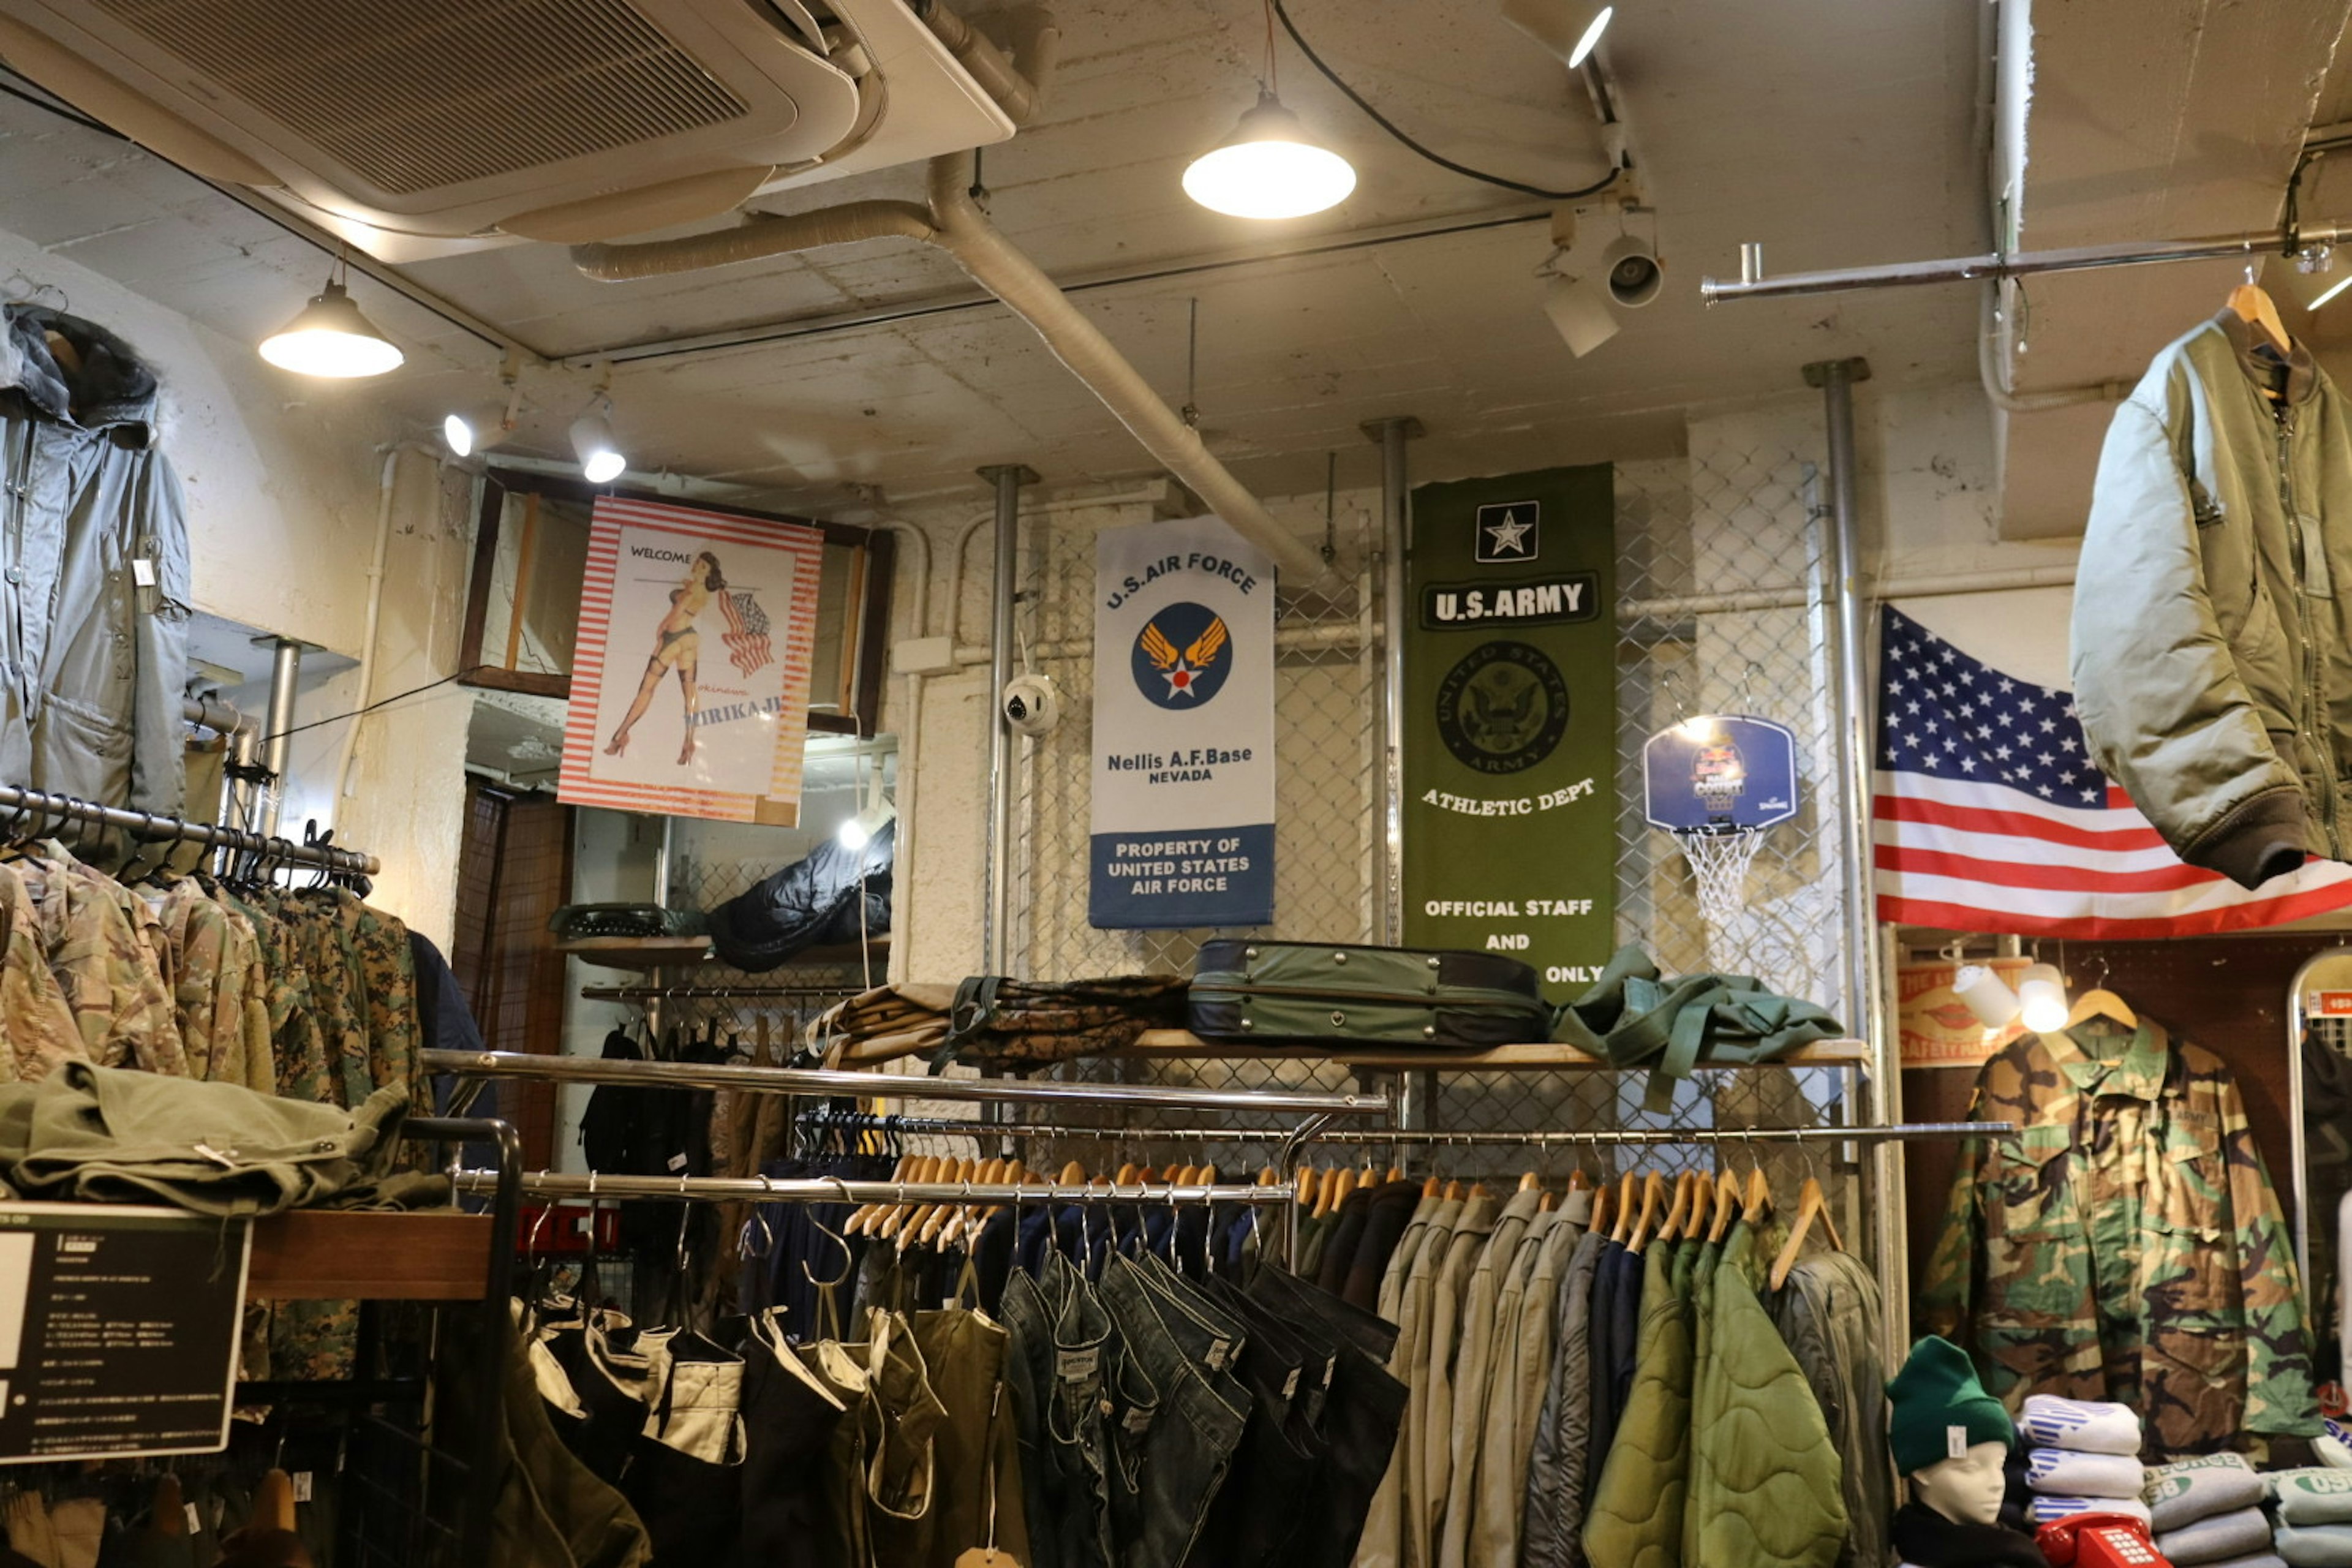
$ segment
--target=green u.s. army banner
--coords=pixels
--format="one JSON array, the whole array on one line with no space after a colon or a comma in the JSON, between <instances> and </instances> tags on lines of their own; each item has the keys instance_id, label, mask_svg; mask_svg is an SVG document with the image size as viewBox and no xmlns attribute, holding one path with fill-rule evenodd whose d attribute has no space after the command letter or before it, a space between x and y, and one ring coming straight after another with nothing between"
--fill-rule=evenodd
<instances>
[{"instance_id":1,"label":"green u.s. army banner","mask_svg":"<svg viewBox=\"0 0 2352 1568\"><path fill-rule=\"evenodd\" d=\"M1556 1001L1582 991L1612 952L1616 845L1613 512L1612 468L1603 465L1419 487L1413 491L1404 653L1405 718L1402 732L1404 939L1410 945L1498 952L1533 964Z\"/></svg>"}]
</instances>

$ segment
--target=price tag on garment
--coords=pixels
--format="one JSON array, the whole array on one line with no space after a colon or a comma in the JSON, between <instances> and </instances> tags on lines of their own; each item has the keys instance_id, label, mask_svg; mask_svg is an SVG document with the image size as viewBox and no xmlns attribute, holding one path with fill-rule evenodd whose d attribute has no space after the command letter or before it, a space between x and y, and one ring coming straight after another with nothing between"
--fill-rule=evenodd
<instances>
[{"instance_id":1,"label":"price tag on garment","mask_svg":"<svg viewBox=\"0 0 2352 1568\"><path fill-rule=\"evenodd\" d=\"M1212 1370L1223 1370L1228 1364L1234 1351L1232 1342L1223 1339L1213 1341L1205 1356L1205 1364Z\"/></svg>"},{"instance_id":2,"label":"price tag on garment","mask_svg":"<svg viewBox=\"0 0 2352 1568\"><path fill-rule=\"evenodd\" d=\"M131 563L135 586L142 588L154 588L157 584L157 577L153 562L146 557L134 557Z\"/></svg>"},{"instance_id":3,"label":"price tag on garment","mask_svg":"<svg viewBox=\"0 0 2352 1568\"><path fill-rule=\"evenodd\" d=\"M1060 1378L1066 1381L1076 1381L1094 1376L1098 1369L1100 1358L1100 1346L1094 1346L1081 1350L1059 1352L1057 1355L1057 1372Z\"/></svg>"},{"instance_id":4,"label":"price tag on garment","mask_svg":"<svg viewBox=\"0 0 2352 1568\"><path fill-rule=\"evenodd\" d=\"M215 1452L227 1445L251 1227L163 1207L77 1204L0 1203L0 1463Z\"/></svg>"},{"instance_id":5,"label":"price tag on garment","mask_svg":"<svg viewBox=\"0 0 2352 1568\"><path fill-rule=\"evenodd\" d=\"M955 1559L952 1568L1021 1568L1020 1564L1010 1554L994 1548L975 1548L965 1551Z\"/></svg>"},{"instance_id":6,"label":"price tag on garment","mask_svg":"<svg viewBox=\"0 0 2352 1568\"><path fill-rule=\"evenodd\" d=\"M1154 1418L1154 1411L1142 1407L1136 1407L1129 1410L1122 1419L1122 1426L1130 1436L1139 1436L1149 1429Z\"/></svg>"},{"instance_id":7,"label":"price tag on garment","mask_svg":"<svg viewBox=\"0 0 2352 1568\"><path fill-rule=\"evenodd\" d=\"M681 1152L672 1155L667 1163L667 1168L673 1173L685 1171L689 1163L688 1155Z\"/></svg>"},{"instance_id":8,"label":"price tag on garment","mask_svg":"<svg viewBox=\"0 0 2352 1568\"><path fill-rule=\"evenodd\" d=\"M204 1529L201 1515L195 1504L192 1502L184 1503L188 1531L191 1535L202 1534Z\"/></svg>"},{"instance_id":9,"label":"price tag on garment","mask_svg":"<svg viewBox=\"0 0 2352 1568\"><path fill-rule=\"evenodd\" d=\"M296 1503L305 1503L313 1500L313 1474L309 1471L295 1472L291 1478L293 1497Z\"/></svg>"},{"instance_id":10,"label":"price tag on garment","mask_svg":"<svg viewBox=\"0 0 2352 1568\"><path fill-rule=\"evenodd\" d=\"M1283 1397L1286 1402L1296 1396L1300 1380L1302 1369L1293 1369L1288 1374L1286 1380L1283 1392Z\"/></svg>"},{"instance_id":11,"label":"price tag on garment","mask_svg":"<svg viewBox=\"0 0 2352 1568\"><path fill-rule=\"evenodd\" d=\"M1954 1425L1947 1426L1947 1439L1948 1458L1954 1459L1965 1459L1968 1456L1968 1437L1966 1426Z\"/></svg>"}]
</instances>

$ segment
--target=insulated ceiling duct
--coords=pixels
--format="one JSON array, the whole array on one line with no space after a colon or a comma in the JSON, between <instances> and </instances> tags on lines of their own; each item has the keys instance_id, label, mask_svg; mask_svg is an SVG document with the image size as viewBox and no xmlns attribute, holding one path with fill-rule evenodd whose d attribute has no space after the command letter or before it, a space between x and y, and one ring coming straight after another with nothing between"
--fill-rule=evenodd
<instances>
[{"instance_id":1,"label":"insulated ceiling duct","mask_svg":"<svg viewBox=\"0 0 2352 1568\"><path fill-rule=\"evenodd\" d=\"M40 84L173 161L213 179L257 187L389 260L408 260L510 237L577 243L723 214L758 193L1003 140L1014 126L906 0L834 0L824 24L797 0L0 0L0 57Z\"/></svg>"}]
</instances>

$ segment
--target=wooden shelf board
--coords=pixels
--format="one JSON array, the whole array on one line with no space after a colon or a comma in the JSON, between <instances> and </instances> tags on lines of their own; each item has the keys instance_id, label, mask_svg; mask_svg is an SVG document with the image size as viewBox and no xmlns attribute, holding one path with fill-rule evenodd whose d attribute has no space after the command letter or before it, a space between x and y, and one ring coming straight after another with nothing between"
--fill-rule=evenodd
<instances>
[{"instance_id":1,"label":"wooden shelf board","mask_svg":"<svg viewBox=\"0 0 2352 1568\"><path fill-rule=\"evenodd\" d=\"M591 938L556 944L556 951L603 967L639 970L698 967L714 959L712 939L706 936L634 938ZM810 948L767 973L781 974L798 968L856 966L861 961L861 949L856 943ZM874 938L870 945L877 962L887 957L891 946L887 933Z\"/></svg>"},{"instance_id":2,"label":"wooden shelf board","mask_svg":"<svg viewBox=\"0 0 2352 1568\"><path fill-rule=\"evenodd\" d=\"M1605 1061L1571 1046L1544 1042L1506 1045L1481 1051L1419 1049L1409 1047L1281 1045L1262 1046L1205 1041L1184 1030L1148 1030L1132 1047L1117 1055L1144 1058L1264 1059L1329 1059L1355 1067L1384 1070L1492 1071L1573 1071L1611 1070ZM1855 1066L1868 1063L1867 1043L1857 1039L1833 1039L1805 1047L1771 1066ZM1731 1064L1700 1062L1699 1070L1717 1070Z\"/></svg>"},{"instance_id":3,"label":"wooden shelf board","mask_svg":"<svg viewBox=\"0 0 2352 1568\"><path fill-rule=\"evenodd\" d=\"M411 1213L309 1210L267 1216L255 1225L247 1290L253 1299L458 1300L478 1299L486 1289L493 1229L488 1216L446 1211Z\"/></svg>"}]
</instances>

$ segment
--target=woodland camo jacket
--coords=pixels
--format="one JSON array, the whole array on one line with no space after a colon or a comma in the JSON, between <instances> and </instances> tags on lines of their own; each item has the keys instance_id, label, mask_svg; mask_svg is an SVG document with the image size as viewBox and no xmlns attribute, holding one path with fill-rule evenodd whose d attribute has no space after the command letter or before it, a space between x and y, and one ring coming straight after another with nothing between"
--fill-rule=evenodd
<instances>
[{"instance_id":1,"label":"woodland camo jacket","mask_svg":"<svg viewBox=\"0 0 2352 1568\"><path fill-rule=\"evenodd\" d=\"M1979 1079L1970 1119L2016 1122L2018 1135L1967 1142L1920 1298L1923 1326L1970 1348L1988 1388L2015 1410L2028 1393L2121 1402L2144 1414L2151 1451L2186 1455L2231 1447L2240 1434L2316 1436L2309 1349L2289 1237L2231 1073L2218 1058L2144 1018L2136 1032L2095 1020L2069 1033L2021 1037L1987 1061Z\"/></svg>"}]
</instances>

